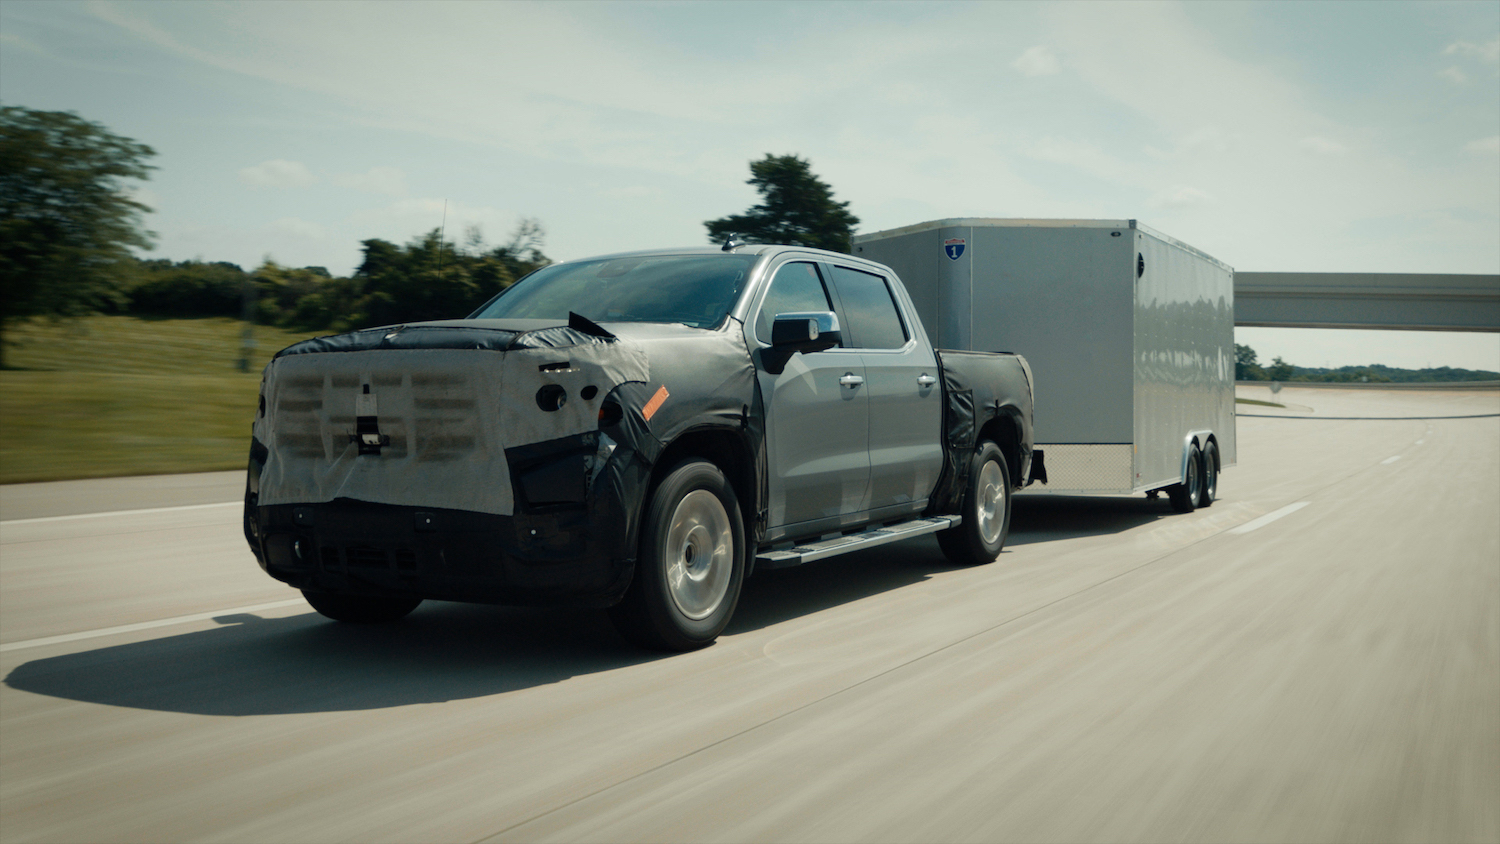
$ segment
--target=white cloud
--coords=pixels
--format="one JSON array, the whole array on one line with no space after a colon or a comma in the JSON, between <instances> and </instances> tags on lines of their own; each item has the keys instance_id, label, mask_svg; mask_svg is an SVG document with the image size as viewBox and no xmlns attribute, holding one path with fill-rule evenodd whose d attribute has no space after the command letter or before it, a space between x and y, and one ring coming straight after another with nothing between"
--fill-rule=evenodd
<instances>
[{"instance_id":1,"label":"white cloud","mask_svg":"<svg viewBox=\"0 0 1500 844\"><path fill-rule=\"evenodd\" d=\"M1450 66L1438 72L1436 75L1453 83L1461 85L1467 83L1468 77L1464 71L1455 66Z\"/></svg>"},{"instance_id":2,"label":"white cloud","mask_svg":"<svg viewBox=\"0 0 1500 844\"><path fill-rule=\"evenodd\" d=\"M1212 197L1207 193L1195 187L1180 185L1151 197L1147 204L1153 208L1184 208L1204 205L1212 202Z\"/></svg>"},{"instance_id":3,"label":"white cloud","mask_svg":"<svg viewBox=\"0 0 1500 844\"><path fill-rule=\"evenodd\" d=\"M361 174L337 174L331 177L331 181L338 186L374 193L395 196L405 196L407 192L404 172L397 168L386 166L376 166Z\"/></svg>"},{"instance_id":4,"label":"white cloud","mask_svg":"<svg viewBox=\"0 0 1500 844\"><path fill-rule=\"evenodd\" d=\"M1463 147L1468 152L1483 155L1500 155L1500 135L1496 135L1471 141Z\"/></svg>"},{"instance_id":5,"label":"white cloud","mask_svg":"<svg viewBox=\"0 0 1500 844\"><path fill-rule=\"evenodd\" d=\"M1011 65L1027 77L1053 75L1058 74L1061 69L1059 60L1056 56L1047 46L1040 45L1029 48L1024 52Z\"/></svg>"},{"instance_id":6,"label":"white cloud","mask_svg":"<svg viewBox=\"0 0 1500 844\"><path fill-rule=\"evenodd\" d=\"M1319 136L1304 137L1299 143L1299 147L1319 155L1342 155L1348 152L1348 147L1335 141Z\"/></svg>"},{"instance_id":7,"label":"white cloud","mask_svg":"<svg viewBox=\"0 0 1500 844\"><path fill-rule=\"evenodd\" d=\"M376 237L402 243L433 230L443 230L445 239L452 242L460 242L470 227L478 226L487 240L493 242L503 238L511 231L519 217L515 212L486 206L477 206L435 198L404 198L381 207L360 210L351 215L348 222L360 231L369 233L364 237Z\"/></svg>"},{"instance_id":8,"label":"white cloud","mask_svg":"<svg viewBox=\"0 0 1500 844\"><path fill-rule=\"evenodd\" d=\"M1068 166L1089 174L1108 184L1123 186L1138 186L1149 182L1149 175L1139 166L1130 160L1121 158L1095 144L1063 138L1046 137L1024 150L1023 154L1041 161Z\"/></svg>"},{"instance_id":9,"label":"white cloud","mask_svg":"<svg viewBox=\"0 0 1500 844\"><path fill-rule=\"evenodd\" d=\"M1500 65L1500 36L1488 42L1480 44L1461 40L1448 45L1443 51L1443 55L1455 55L1466 58L1472 58L1485 64Z\"/></svg>"},{"instance_id":10,"label":"white cloud","mask_svg":"<svg viewBox=\"0 0 1500 844\"><path fill-rule=\"evenodd\" d=\"M294 217L288 217L275 220L269 227L270 231L276 234L289 236L300 239L321 240L325 238L325 231L321 225Z\"/></svg>"},{"instance_id":11,"label":"white cloud","mask_svg":"<svg viewBox=\"0 0 1500 844\"><path fill-rule=\"evenodd\" d=\"M1218 154L1231 152L1235 147L1235 137L1216 126L1206 126L1195 129L1180 141L1181 150L1192 152L1206 152Z\"/></svg>"},{"instance_id":12,"label":"white cloud","mask_svg":"<svg viewBox=\"0 0 1500 844\"><path fill-rule=\"evenodd\" d=\"M7 32L0 32L0 47L7 49L20 49L41 55L47 55L43 49L29 41L13 33Z\"/></svg>"},{"instance_id":13,"label":"white cloud","mask_svg":"<svg viewBox=\"0 0 1500 844\"><path fill-rule=\"evenodd\" d=\"M317 182L317 178L302 163L281 159L266 161L252 167L242 168L239 172L240 181L255 188L295 188L306 187Z\"/></svg>"}]
</instances>

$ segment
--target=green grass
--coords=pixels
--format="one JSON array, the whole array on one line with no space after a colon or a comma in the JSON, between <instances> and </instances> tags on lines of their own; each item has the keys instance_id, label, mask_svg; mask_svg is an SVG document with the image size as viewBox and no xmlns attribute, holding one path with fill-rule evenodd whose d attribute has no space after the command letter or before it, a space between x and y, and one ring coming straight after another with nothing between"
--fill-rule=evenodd
<instances>
[{"instance_id":1,"label":"green grass","mask_svg":"<svg viewBox=\"0 0 1500 844\"><path fill-rule=\"evenodd\" d=\"M249 373L238 371L243 323L228 319L156 320L101 315L58 325L38 321L7 330L6 369L0 371L0 483L238 469L245 465L261 370L274 352L294 342L324 332L302 333L257 326Z\"/></svg>"},{"instance_id":2,"label":"green grass","mask_svg":"<svg viewBox=\"0 0 1500 844\"><path fill-rule=\"evenodd\" d=\"M145 320L130 317L98 316L59 325L34 321L6 332L16 342L6 350L6 369L0 371L0 483L240 469L245 466L261 370L274 352L294 342L324 332L302 333L257 326L249 373L238 371L243 323L228 319ZM1272 402L1237 399L1238 403L1282 407Z\"/></svg>"}]
</instances>

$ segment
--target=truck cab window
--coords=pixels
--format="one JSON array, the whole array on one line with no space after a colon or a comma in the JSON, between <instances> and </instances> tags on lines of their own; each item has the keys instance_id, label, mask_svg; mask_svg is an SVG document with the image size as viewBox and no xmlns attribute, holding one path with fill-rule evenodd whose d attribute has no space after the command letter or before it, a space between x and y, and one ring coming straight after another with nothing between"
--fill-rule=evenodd
<instances>
[{"instance_id":1,"label":"truck cab window","mask_svg":"<svg viewBox=\"0 0 1500 844\"><path fill-rule=\"evenodd\" d=\"M765 296L756 325L756 337L768 345L771 341L771 324L777 314L799 312L821 312L833 310L816 265L805 262L793 262L783 266L777 271Z\"/></svg>"},{"instance_id":2,"label":"truck cab window","mask_svg":"<svg viewBox=\"0 0 1500 844\"><path fill-rule=\"evenodd\" d=\"M909 336L901 320L891 293L884 278L873 274L834 265L831 272L843 307L843 315L853 342L845 343L857 348L894 349L904 346Z\"/></svg>"}]
</instances>

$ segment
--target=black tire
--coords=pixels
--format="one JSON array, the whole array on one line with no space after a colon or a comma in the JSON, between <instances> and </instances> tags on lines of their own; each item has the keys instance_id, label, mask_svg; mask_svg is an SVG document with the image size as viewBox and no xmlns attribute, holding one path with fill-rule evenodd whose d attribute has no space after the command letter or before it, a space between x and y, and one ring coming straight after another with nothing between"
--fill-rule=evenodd
<instances>
[{"instance_id":1,"label":"black tire","mask_svg":"<svg viewBox=\"0 0 1500 844\"><path fill-rule=\"evenodd\" d=\"M957 565L975 565L993 562L999 555L1007 538L1011 519L1012 487L1007 465L1003 453L995 443L983 440L973 454L970 475L961 506L962 524L939 532L936 537L946 558Z\"/></svg>"},{"instance_id":2,"label":"black tire","mask_svg":"<svg viewBox=\"0 0 1500 844\"><path fill-rule=\"evenodd\" d=\"M365 624L386 623L397 621L410 613L422 602L422 598L364 596L322 591L302 590L305 599L320 614L340 622Z\"/></svg>"},{"instance_id":3,"label":"black tire","mask_svg":"<svg viewBox=\"0 0 1500 844\"><path fill-rule=\"evenodd\" d=\"M1173 485L1167 488L1169 499L1174 510L1180 513L1192 513L1201 494L1202 482L1202 455L1197 445L1190 446L1187 464L1187 476L1184 482Z\"/></svg>"},{"instance_id":4,"label":"black tire","mask_svg":"<svg viewBox=\"0 0 1500 844\"><path fill-rule=\"evenodd\" d=\"M1211 440L1205 444L1201 459L1202 471L1202 481L1197 503L1198 508L1205 508L1211 506L1217 498L1217 487L1219 471L1219 459L1217 446L1215 442Z\"/></svg>"},{"instance_id":5,"label":"black tire","mask_svg":"<svg viewBox=\"0 0 1500 844\"><path fill-rule=\"evenodd\" d=\"M609 610L612 623L628 641L649 649L688 652L711 644L726 626L735 609L743 581L746 556L744 528L736 495L721 471L713 464L700 460L687 460L670 471L653 493L642 524L640 547L633 579L622 602Z\"/></svg>"}]
</instances>

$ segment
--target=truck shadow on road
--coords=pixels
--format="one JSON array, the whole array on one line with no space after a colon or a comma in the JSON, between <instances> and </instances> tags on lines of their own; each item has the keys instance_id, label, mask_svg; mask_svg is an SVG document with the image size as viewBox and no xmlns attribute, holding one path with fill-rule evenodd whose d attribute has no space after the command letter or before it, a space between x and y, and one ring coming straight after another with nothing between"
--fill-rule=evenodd
<instances>
[{"instance_id":1,"label":"truck shadow on road","mask_svg":"<svg viewBox=\"0 0 1500 844\"><path fill-rule=\"evenodd\" d=\"M364 710L483 697L560 682L571 677L645 664L668 656L639 650L622 641L599 610L516 608L429 602L397 625L344 626L310 612L276 619L247 614L219 616L216 628L30 661L15 668L3 682L15 690L104 705L208 715L237 716ZM918 583L955 567L944 559L934 538L926 537L784 570L763 572L748 579L726 636L742 634ZM1165 503L1138 499L1018 498L1008 550L1044 541L1120 532L1168 515ZM1006 553L995 565L1005 567Z\"/></svg>"},{"instance_id":2,"label":"truck shadow on road","mask_svg":"<svg viewBox=\"0 0 1500 844\"><path fill-rule=\"evenodd\" d=\"M209 715L234 716L364 710L482 697L560 682L571 677L649 662L664 657L627 646L613 631L602 611L513 608L430 602L398 624L363 626L337 624L313 613L268 619L252 615L220 616L218 628L32 661L16 667L4 680L8 687L31 693L114 706Z\"/></svg>"},{"instance_id":3,"label":"truck shadow on road","mask_svg":"<svg viewBox=\"0 0 1500 844\"><path fill-rule=\"evenodd\" d=\"M785 569L761 572L747 580L735 615L725 635L747 632L926 580L934 573L959 568L945 559L934 537L928 536ZM1013 504L1012 529L1004 551L995 565L1004 568L1007 554L1017 547L1051 541L1119 533L1172 515L1164 498L1155 502L1142 497L1031 496L1017 498Z\"/></svg>"},{"instance_id":4,"label":"truck shadow on road","mask_svg":"<svg viewBox=\"0 0 1500 844\"><path fill-rule=\"evenodd\" d=\"M1013 500L1011 532L1007 547L1083 537L1117 534L1175 515L1164 494L1153 501L1142 495L1126 496L1055 496L1019 495Z\"/></svg>"}]
</instances>

